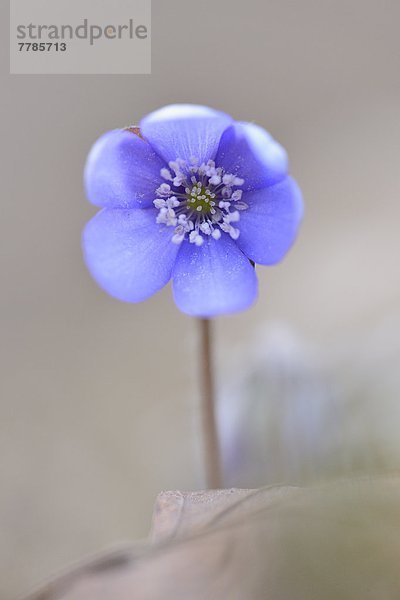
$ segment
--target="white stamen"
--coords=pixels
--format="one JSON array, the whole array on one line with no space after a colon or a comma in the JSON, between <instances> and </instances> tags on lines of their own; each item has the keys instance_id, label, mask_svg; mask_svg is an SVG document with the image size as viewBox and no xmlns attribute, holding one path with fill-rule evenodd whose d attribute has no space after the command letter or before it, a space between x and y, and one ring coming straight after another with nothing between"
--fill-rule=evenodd
<instances>
[{"instance_id":1,"label":"white stamen","mask_svg":"<svg viewBox=\"0 0 400 600\"><path fill-rule=\"evenodd\" d=\"M235 176L231 174L224 174L222 180L224 185L228 186L232 186L234 184Z\"/></svg>"},{"instance_id":2,"label":"white stamen","mask_svg":"<svg viewBox=\"0 0 400 600\"><path fill-rule=\"evenodd\" d=\"M163 196L165 195L166 196L170 195L171 191L171 188L169 184L163 183L162 183L156 191L157 194Z\"/></svg>"},{"instance_id":3,"label":"white stamen","mask_svg":"<svg viewBox=\"0 0 400 600\"><path fill-rule=\"evenodd\" d=\"M166 200L166 206L169 208L174 208L179 206L180 204L179 200L174 196L172 196Z\"/></svg>"},{"instance_id":4,"label":"white stamen","mask_svg":"<svg viewBox=\"0 0 400 600\"><path fill-rule=\"evenodd\" d=\"M160 209L166 206L166 200L157 198L153 202L154 206L158 209Z\"/></svg>"},{"instance_id":5,"label":"white stamen","mask_svg":"<svg viewBox=\"0 0 400 600\"><path fill-rule=\"evenodd\" d=\"M211 234L211 228L209 223L205 221L200 225L200 229L204 234L209 235Z\"/></svg>"},{"instance_id":6,"label":"white stamen","mask_svg":"<svg viewBox=\"0 0 400 600\"><path fill-rule=\"evenodd\" d=\"M230 187L224 187L221 191L221 193L222 197L226 199L230 199L232 194L232 191Z\"/></svg>"},{"instance_id":7,"label":"white stamen","mask_svg":"<svg viewBox=\"0 0 400 600\"><path fill-rule=\"evenodd\" d=\"M236 202L234 206L235 208L236 209L240 211L245 210L249 207L245 202L241 201L240 202Z\"/></svg>"},{"instance_id":8,"label":"white stamen","mask_svg":"<svg viewBox=\"0 0 400 600\"><path fill-rule=\"evenodd\" d=\"M179 187L184 183L185 179L185 178L183 174L178 174L173 180L173 184L175 187Z\"/></svg>"},{"instance_id":9,"label":"white stamen","mask_svg":"<svg viewBox=\"0 0 400 600\"><path fill-rule=\"evenodd\" d=\"M175 173L180 170L179 169L178 159L175 161L171 161L169 162L169 166Z\"/></svg>"},{"instance_id":10,"label":"white stamen","mask_svg":"<svg viewBox=\"0 0 400 600\"><path fill-rule=\"evenodd\" d=\"M204 240L197 230L193 230L189 235L189 239L190 243L193 243L197 245L197 246L201 246L203 244Z\"/></svg>"},{"instance_id":11,"label":"white stamen","mask_svg":"<svg viewBox=\"0 0 400 600\"><path fill-rule=\"evenodd\" d=\"M177 245L182 243L184 239L184 234L185 236L184 232L182 235L178 234L174 234L171 239L172 242Z\"/></svg>"},{"instance_id":12,"label":"white stamen","mask_svg":"<svg viewBox=\"0 0 400 600\"><path fill-rule=\"evenodd\" d=\"M230 202L222 201L220 201L218 205L219 207L219 208L228 210L231 204Z\"/></svg>"},{"instance_id":13,"label":"white stamen","mask_svg":"<svg viewBox=\"0 0 400 600\"><path fill-rule=\"evenodd\" d=\"M233 211L235 212L228 213L228 214L224 219L224 221L228 223L237 222L240 220L240 215L238 211Z\"/></svg>"},{"instance_id":14,"label":"white stamen","mask_svg":"<svg viewBox=\"0 0 400 600\"><path fill-rule=\"evenodd\" d=\"M185 229L182 225L178 225L175 229L175 233L173 237L172 238L172 242L176 244L180 244L184 239L185 235Z\"/></svg>"},{"instance_id":15,"label":"white stamen","mask_svg":"<svg viewBox=\"0 0 400 600\"><path fill-rule=\"evenodd\" d=\"M241 200L243 192L242 190L235 190L232 195L231 197L232 201L236 201L234 202Z\"/></svg>"},{"instance_id":16,"label":"white stamen","mask_svg":"<svg viewBox=\"0 0 400 600\"><path fill-rule=\"evenodd\" d=\"M162 177L168 181L172 181L172 179L173 179L170 171L166 168L162 168L160 173Z\"/></svg>"}]
</instances>

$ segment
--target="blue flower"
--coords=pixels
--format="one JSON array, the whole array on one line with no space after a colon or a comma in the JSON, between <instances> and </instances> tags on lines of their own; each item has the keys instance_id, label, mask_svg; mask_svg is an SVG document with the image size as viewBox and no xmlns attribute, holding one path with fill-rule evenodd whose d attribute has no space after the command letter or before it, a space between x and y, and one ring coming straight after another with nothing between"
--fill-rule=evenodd
<instances>
[{"instance_id":1,"label":"blue flower","mask_svg":"<svg viewBox=\"0 0 400 600\"><path fill-rule=\"evenodd\" d=\"M151 113L142 120L139 127L107 132L95 143L89 155L85 169L85 184L88 200L103 209L86 225L83 236L83 249L88 268L97 283L112 296L127 302L139 302L148 298L167 284L171 278L175 303L186 314L205 317L237 312L250 306L257 297L257 279L253 263L272 265L281 260L294 241L303 212L301 192L293 179L289 176L286 151L263 129L252 123L236 122L228 115L203 106L191 105L171 105Z\"/></svg>"}]
</instances>

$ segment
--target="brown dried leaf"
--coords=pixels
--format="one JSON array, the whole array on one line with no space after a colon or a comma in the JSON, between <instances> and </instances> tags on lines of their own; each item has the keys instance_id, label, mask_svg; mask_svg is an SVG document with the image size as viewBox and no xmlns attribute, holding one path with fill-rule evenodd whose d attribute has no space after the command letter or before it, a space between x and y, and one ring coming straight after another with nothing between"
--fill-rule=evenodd
<instances>
[{"instance_id":1,"label":"brown dried leaf","mask_svg":"<svg viewBox=\"0 0 400 600\"><path fill-rule=\"evenodd\" d=\"M390 600L400 598L400 578L397 573L400 554L400 484L399 479L351 480L307 488L274 487L257 490L227 490L189 493L171 492L160 494L156 504L152 535L153 543L141 548L131 547L85 565L49 585L33 596L29 600L155 600L159 599L190 600L282 600L339 599L344 600L384 598Z\"/></svg>"}]
</instances>

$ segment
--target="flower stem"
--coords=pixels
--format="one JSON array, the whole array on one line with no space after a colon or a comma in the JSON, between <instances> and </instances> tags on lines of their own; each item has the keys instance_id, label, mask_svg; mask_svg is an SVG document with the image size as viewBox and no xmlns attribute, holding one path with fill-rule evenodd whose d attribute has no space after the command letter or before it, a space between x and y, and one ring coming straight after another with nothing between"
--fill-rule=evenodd
<instances>
[{"instance_id":1,"label":"flower stem","mask_svg":"<svg viewBox=\"0 0 400 600\"><path fill-rule=\"evenodd\" d=\"M201 356L201 367L200 376L202 404L203 439L206 477L207 486L212 489L221 488L222 486L219 444L215 411L215 398L213 372L212 339L211 322L209 319L198 319L200 332L201 346L200 352Z\"/></svg>"}]
</instances>

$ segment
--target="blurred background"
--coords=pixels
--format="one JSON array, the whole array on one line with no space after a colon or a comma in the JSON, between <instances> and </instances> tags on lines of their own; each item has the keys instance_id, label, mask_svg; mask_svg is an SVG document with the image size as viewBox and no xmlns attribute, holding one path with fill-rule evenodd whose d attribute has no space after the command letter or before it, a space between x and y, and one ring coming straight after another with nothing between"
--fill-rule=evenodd
<instances>
[{"instance_id":1,"label":"blurred background","mask_svg":"<svg viewBox=\"0 0 400 600\"><path fill-rule=\"evenodd\" d=\"M136 123L141 116L163 105L180 101L206 104L266 127L289 151L292 172L303 189L307 213L297 244L279 267L259 269L260 299L247 313L219 319L215 324L216 358L227 485L254 486L275 482L294 483L358 472L399 469L400 323L400 167L400 41L398 30L400 3L396 0L249 0L241 4L224 1L153 0L152 35L152 76L9 76L6 51L2 59L2 217L0 223L2 290L0 297L1 340L0 385L0 598L13 598L74 560L119 541L148 535L153 502L160 489L200 489L204 484L199 433L196 323L176 310L168 287L143 305L120 304L99 290L86 272L80 250L81 229L96 210L84 200L81 174L89 147L103 131Z\"/></svg>"}]
</instances>

